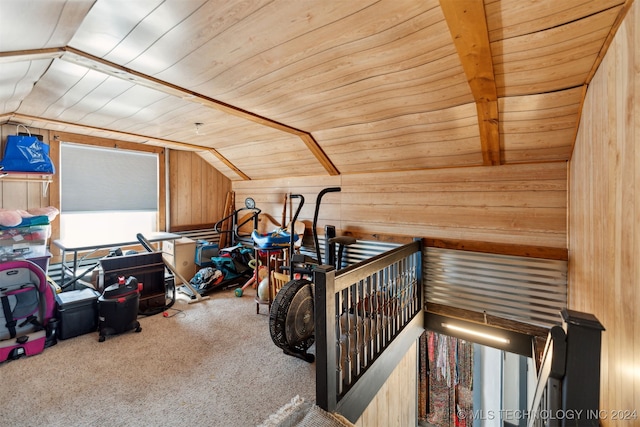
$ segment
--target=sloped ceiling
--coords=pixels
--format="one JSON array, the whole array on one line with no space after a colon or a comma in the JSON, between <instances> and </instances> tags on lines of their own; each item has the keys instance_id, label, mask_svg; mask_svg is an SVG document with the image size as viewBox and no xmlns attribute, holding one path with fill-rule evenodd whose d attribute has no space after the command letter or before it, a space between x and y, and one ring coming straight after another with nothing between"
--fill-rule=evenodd
<instances>
[{"instance_id":1,"label":"sloped ceiling","mask_svg":"<svg viewBox=\"0 0 640 427\"><path fill-rule=\"evenodd\" d=\"M10 123L195 151L232 180L290 177L569 160L586 88L631 0L439 0L258 0L240 1L218 0L1 0L0 5L0 123Z\"/></svg>"}]
</instances>

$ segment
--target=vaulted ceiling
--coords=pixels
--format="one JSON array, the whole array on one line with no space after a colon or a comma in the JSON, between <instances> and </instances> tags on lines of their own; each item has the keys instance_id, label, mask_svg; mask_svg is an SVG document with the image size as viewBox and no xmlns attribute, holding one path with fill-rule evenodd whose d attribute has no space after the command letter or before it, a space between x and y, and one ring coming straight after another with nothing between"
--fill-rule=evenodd
<instances>
[{"instance_id":1,"label":"vaulted ceiling","mask_svg":"<svg viewBox=\"0 0 640 427\"><path fill-rule=\"evenodd\" d=\"M561 161L570 159L586 88L632 0L244 0L0 0L0 122L195 151L231 180L329 175L529 162Z\"/></svg>"}]
</instances>

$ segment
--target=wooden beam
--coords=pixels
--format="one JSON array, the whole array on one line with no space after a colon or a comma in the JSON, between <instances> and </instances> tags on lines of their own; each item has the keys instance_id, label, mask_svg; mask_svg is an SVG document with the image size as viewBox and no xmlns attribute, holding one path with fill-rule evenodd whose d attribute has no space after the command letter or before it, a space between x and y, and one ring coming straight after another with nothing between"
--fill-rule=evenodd
<instances>
[{"instance_id":1,"label":"wooden beam","mask_svg":"<svg viewBox=\"0 0 640 427\"><path fill-rule=\"evenodd\" d=\"M299 133L298 136L300 137L307 147L330 175L334 176L339 174L338 170L321 148L311 134L305 133Z\"/></svg>"},{"instance_id":2,"label":"wooden beam","mask_svg":"<svg viewBox=\"0 0 640 427\"><path fill-rule=\"evenodd\" d=\"M487 24L483 0L440 0L440 4L446 20L477 106L483 161L484 165L501 165L501 157L499 127L499 114L497 100L497 93Z\"/></svg>"},{"instance_id":3,"label":"wooden beam","mask_svg":"<svg viewBox=\"0 0 640 427\"><path fill-rule=\"evenodd\" d=\"M448 249L507 255L537 258L555 260L568 261L568 250L564 248L557 248L497 243L489 242L469 241L449 239L424 238L422 243L426 246Z\"/></svg>"},{"instance_id":4,"label":"wooden beam","mask_svg":"<svg viewBox=\"0 0 640 427\"><path fill-rule=\"evenodd\" d=\"M104 138L56 131L52 131L56 140L71 142L82 143L101 146L111 148L119 148L159 153L163 153L165 148L161 146L156 146L138 143L134 142L120 141ZM245 180L252 179L244 173L218 152L217 150L209 148L204 150L199 146L191 144L186 144L176 143L192 149L194 148L200 151L206 151L210 152L240 177Z\"/></svg>"},{"instance_id":5,"label":"wooden beam","mask_svg":"<svg viewBox=\"0 0 640 427\"><path fill-rule=\"evenodd\" d=\"M84 144L104 147L105 148L116 148L148 152L157 153L164 153L165 147L137 143L135 142L123 141L100 137L61 131L51 130L50 133L54 140L61 142L67 142Z\"/></svg>"},{"instance_id":6,"label":"wooden beam","mask_svg":"<svg viewBox=\"0 0 640 427\"><path fill-rule=\"evenodd\" d=\"M210 149L208 147L170 140L155 138L144 135L127 132L118 131L110 129L84 125L80 125L74 123L15 113L11 115L11 120L20 120L30 122L42 122L50 125L61 126L70 129L77 129L78 133L54 131L57 135L65 135L76 138L75 142L81 142L76 140L83 137L90 138L97 140L103 139L106 144L113 146L113 139L104 138L86 135L79 132L83 130L104 132L113 134L125 139L119 141L120 144L136 144L149 147L153 146L186 150L191 151L204 151ZM139 142L126 140L131 138L144 140ZM145 150L138 146L137 150Z\"/></svg>"},{"instance_id":7,"label":"wooden beam","mask_svg":"<svg viewBox=\"0 0 640 427\"><path fill-rule=\"evenodd\" d=\"M483 165L499 165L502 163L500 143L498 103L496 99L493 101L476 101L480 131L481 145L483 160Z\"/></svg>"},{"instance_id":8,"label":"wooden beam","mask_svg":"<svg viewBox=\"0 0 640 427\"><path fill-rule=\"evenodd\" d=\"M149 144L138 142L132 142L121 140L116 142L112 139L98 137L81 134L57 131L52 131L61 141L83 143L115 148L116 146L121 148L155 152L160 153L166 148L181 149L191 151L206 151L210 152L234 172L244 180L250 180L251 178L240 170L227 159L214 149L198 145L162 139L146 137L147 136L130 133L115 131L107 129L74 124L65 122L18 114L13 114L12 119L43 122L55 125L63 125L68 128L88 129L112 133L124 137L144 138Z\"/></svg>"},{"instance_id":9,"label":"wooden beam","mask_svg":"<svg viewBox=\"0 0 640 427\"><path fill-rule=\"evenodd\" d=\"M61 189L60 174L58 173L53 175L52 180L48 187L49 195L49 206L53 206L60 210L61 208ZM48 136L47 141L49 145L49 155L54 164L56 170L60 171L60 141L55 139L53 131L48 131ZM51 221L51 233L50 237L52 241L60 238L60 220ZM55 244L49 245L49 249L53 256L54 257L60 257L61 251Z\"/></svg>"},{"instance_id":10,"label":"wooden beam","mask_svg":"<svg viewBox=\"0 0 640 427\"><path fill-rule=\"evenodd\" d=\"M56 47L54 48L50 48L27 50L0 52L0 63L5 63L23 61L31 61L45 59L51 59L60 58L64 52L63 48Z\"/></svg>"},{"instance_id":11,"label":"wooden beam","mask_svg":"<svg viewBox=\"0 0 640 427\"><path fill-rule=\"evenodd\" d=\"M251 180L251 178L239 169L227 159L218 152L217 150L213 149L209 149L206 151L209 151L228 167L238 175L244 180Z\"/></svg>"}]
</instances>

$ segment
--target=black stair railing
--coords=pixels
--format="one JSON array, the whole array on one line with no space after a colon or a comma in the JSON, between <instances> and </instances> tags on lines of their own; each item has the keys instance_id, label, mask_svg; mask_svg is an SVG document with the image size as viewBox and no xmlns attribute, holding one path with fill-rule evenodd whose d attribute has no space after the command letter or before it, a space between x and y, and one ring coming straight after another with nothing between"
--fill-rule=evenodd
<instances>
[{"instance_id":1,"label":"black stair railing","mask_svg":"<svg viewBox=\"0 0 640 427\"><path fill-rule=\"evenodd\" d=\"M528 427L540 427L599 426L599 418L601 334L604 328L594 315L566 309L562 309L561 313L563 324L550 329L538 376L538 381L528 419Z\"/></svg>"}]
</instances>

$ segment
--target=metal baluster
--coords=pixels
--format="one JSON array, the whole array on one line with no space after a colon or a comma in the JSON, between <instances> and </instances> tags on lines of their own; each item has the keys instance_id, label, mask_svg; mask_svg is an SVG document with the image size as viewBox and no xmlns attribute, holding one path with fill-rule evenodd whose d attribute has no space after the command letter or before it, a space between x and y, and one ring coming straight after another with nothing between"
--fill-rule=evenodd
<instances>
[{"instance_id":1,"label":"metal baluster","mask_svg":"<svg viewBox=\"0 0 640 427\"><path fill-rule=\"evenodd\" d=\"M341 328L340 321L342 310L341 308L343 304L340 292L337 292L335 300L335 333L336 339L335 343L336 353L336 395L339 396L342 394L343 388L343 381L344 371L342 368L342 360L343 350L340 344L341 334Z\"/></svg>"},{"instance_id":2,"label":"metal baluster","mask_svg":"<svg viewBox=\"0 0 640 427\"><path fill-rule=\"evenodd\" d=\"M345 288L342 292L345 303L343 307L343 315L345 316L346 326L345 340L346 362L345 361L346 368L345 385L348 385L352 383L353 375L352 359L351 344L352 339L351 338L352 334L351 321L350 314L348 309L351 305L349 288Z\"/></svg>"}]
</instances>

